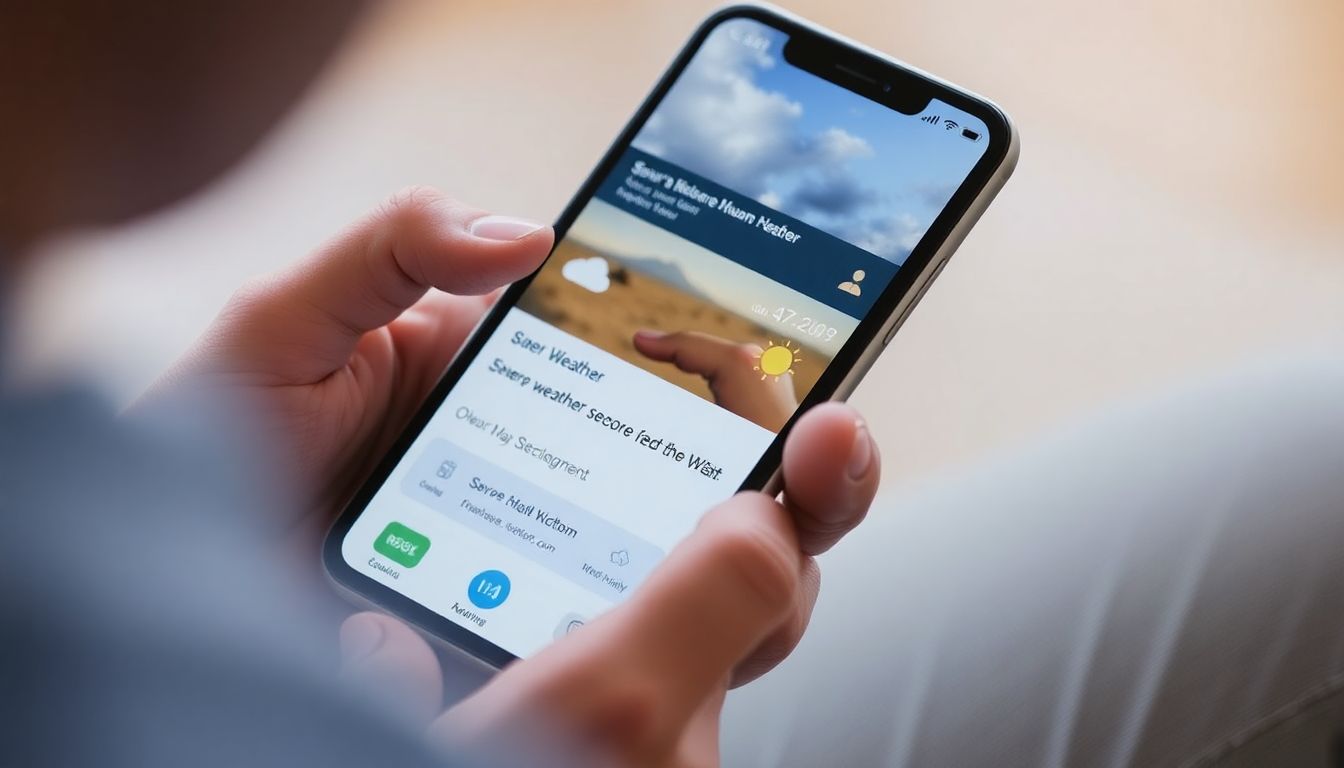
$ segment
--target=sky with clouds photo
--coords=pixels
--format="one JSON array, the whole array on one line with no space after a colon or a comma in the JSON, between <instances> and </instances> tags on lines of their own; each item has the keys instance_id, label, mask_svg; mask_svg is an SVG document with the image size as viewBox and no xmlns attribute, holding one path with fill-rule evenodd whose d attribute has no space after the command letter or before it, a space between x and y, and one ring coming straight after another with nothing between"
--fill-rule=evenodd
<instances>
[{"instance_id":1,"label":"sky with clouds photo","mask_svg":"<svg viewBox=\"0 0 1344 768\"><path fill-rule=\"evenodd\" d=\"M736 19L717 26L633 142L635 147L681 166L900 265L985 150L985 141L971 142L912 116L904 115L786 63L780 54L786 35L751 20ZM966 113L935 100L925 111L983 130L983 124ZM742 43L751 35L769 41L763 51Z\"/></svg>"}]
</instances>

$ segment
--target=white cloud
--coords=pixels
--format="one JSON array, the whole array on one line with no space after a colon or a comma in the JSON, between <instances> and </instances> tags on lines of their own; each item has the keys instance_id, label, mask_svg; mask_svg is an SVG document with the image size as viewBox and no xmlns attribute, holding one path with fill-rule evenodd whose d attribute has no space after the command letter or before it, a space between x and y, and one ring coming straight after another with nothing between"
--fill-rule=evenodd
<instances>
[{"instance_id":1,"label":"white cloud","mask_svg":"<svg viewBox=\"0 0 1344 768\"><path fill-rule=\"evenodd\" d=\"M804 104L779 91L767 90L756 83L757 73L775 67L775 59L734 41L724 26L709 38L634 141L634 146L679 165L888 259L899 260L909 253L913 218L896 216L891 209L892 200L863 183L851 167L853 161L874 157L876 151L868 141L838 126L808 131L803 128Z\"/></svg>"},{"instance_id":2,"label":"white cloud","mask_svg":"<svg viewBox=\"0 0 1344 768\"><path fill-rule=\"evenodd\" d=\"M910 214L901 214L859 223L851 237L844 238L865 249L882 256L890 254L905 259L923 235L926 228Z\"/></svg>"},{"instance_id":3,"label":"white cloud","mask_svg":"<svg viewBox=\"0 0 1344 768\"><path fill-rule=\"evenodd\" d=\"M563 277L580 286L595 293L605 292L610 287L609 266L607 260L599 256L595 257L574 259L564 264L562 271Z\"/></svg>"},{"instance_id":4,"label":"white cloud","mask_svg":"<svg viewBox=\"0 0 1344 768\"><path fill-rule=\"evenodd\" d=\"M754 198L765 191L766 176L778 162L791 162L795 123L802 114L803 106L780 93L758 88L754 82L755 69L773 60L734 42L728 34L714 34L706 41L691 67L687 69L635 140L636 147L677 163Z\"/></svg>"},{"instance_id":5,"label":"white cloud","mask_svg":"<svg viewBox=\"0 0 1344 768\"><path fill-rule=\"evenodd\" d=\"M818 144L824 155L830 159L837 161L858 157L871 157L874 153L872 147L863 139L853 135L837 127L831 127L822 132L819 138Z\"/></svg>"}]
</instances>

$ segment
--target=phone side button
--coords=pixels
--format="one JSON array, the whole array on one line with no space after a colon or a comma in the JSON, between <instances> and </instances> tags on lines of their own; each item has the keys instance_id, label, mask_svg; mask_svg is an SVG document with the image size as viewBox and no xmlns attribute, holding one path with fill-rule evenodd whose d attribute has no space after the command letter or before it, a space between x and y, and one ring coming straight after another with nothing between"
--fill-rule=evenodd
<instances>
[{"instance_id":1,"label":"phone side button","mask_svg":"<svg viewBox=\"0 0 1344 768\"><path fill-rule=\"evenodd\" d=\"M920 302L929 288L938 277L947 263L947 259L943 259L935 268L926 281L922 284L913 300L906 308L882 341L884 347L890 343L896 333L903 325L915 308Z\"/></svg>"}]
</instances>

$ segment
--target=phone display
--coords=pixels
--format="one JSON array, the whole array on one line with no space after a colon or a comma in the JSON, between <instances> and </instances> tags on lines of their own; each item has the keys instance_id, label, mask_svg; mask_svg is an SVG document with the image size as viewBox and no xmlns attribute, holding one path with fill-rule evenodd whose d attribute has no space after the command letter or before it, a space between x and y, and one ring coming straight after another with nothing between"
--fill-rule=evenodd
<instances>
[{"instance_id":1,"label":"phone display","mask_svg":"<svg viewBox=\"0 0 1344 768\"><path fill-rule=\"evenodd\" d=\"M729 14L706 26L561 221L555 250L536 274L512 288L456 361L415 424L333 531L326 558L336 580L495 664L532 653L629 596L707 509L743 488L762 485L777 465L780 437L802 407L829 397L862 351L872 346L912 281L910 263L923 266L1004 156L1009 129L993 107L973 107L968 96L905 71L894 83L856 65L818 72L815 53L789 45L804 30L761 13Z\"/></svg>"}]
</instances>

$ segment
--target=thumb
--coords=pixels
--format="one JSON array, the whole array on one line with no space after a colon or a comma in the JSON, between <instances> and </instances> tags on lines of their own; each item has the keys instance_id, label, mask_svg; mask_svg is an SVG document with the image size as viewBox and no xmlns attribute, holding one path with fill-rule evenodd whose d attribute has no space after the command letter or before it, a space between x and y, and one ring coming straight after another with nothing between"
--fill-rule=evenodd
<instances>
[{"instance_id":1,"label":"thumb","mask_svg":"<svg viewBox=\"0 0 1344 768\"><path fill-rule=\"evenodd\" d=\"M341 679L354 689L355 696L375 699L380 708L401 716L417 726L426 724L438 714L442 706L443 690L442 672L436 656L425 640L407 625L387 616L370 611L353 615L343 623L340 633Z\"/></svg>"},{"instance_id":2,"label":"thumb","mask_svg":"<svg viewBox=\"0 0 1344 768\"><path fill-rule=\"evenodd\" d=\"M529 274L546 258L554 238L551 228L511 217L496 216L454 200L433 189L415 188L402 192L299 263L249 284L234 296L216 328L228 338L212 340L245 357L246 372L261 371L284 380L267 383L290 384L316 382L345 365L362 335L394 320L432 288L459 294L482 294Z\"/></svg>"},{"instance_id":3,"label":"thumb","mask_svg":"<svg viewBox=\"0 0 1344 768\"><path fill-rule=\"evenodd\" d=\"M583 757L563 764L593 765L599 755L619 765L662 765L673 751L714 752L715 719L732 669L782 625L796 605L802 561L796 533L787 512L776 501L761 494L743 492L706 514L695 532L672 551L631 599L532 657L510 667L431 726L431 738L445 746L505 747L522 764L540 764L540 755L560 755L566 750ZM531 740L515 736L519 731L531 734Z\"/></svg>"}]
</instances>

